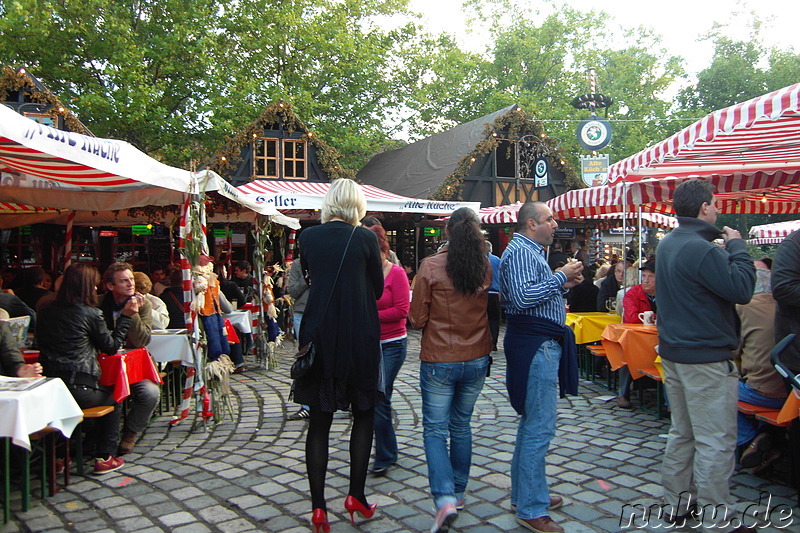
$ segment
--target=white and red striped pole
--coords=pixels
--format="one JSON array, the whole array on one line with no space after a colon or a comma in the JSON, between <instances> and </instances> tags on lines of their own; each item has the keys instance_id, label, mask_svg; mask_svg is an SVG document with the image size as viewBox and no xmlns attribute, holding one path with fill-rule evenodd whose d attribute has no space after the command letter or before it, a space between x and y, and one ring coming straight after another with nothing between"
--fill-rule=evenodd
<instances>
[{"instance_id":1,"label":"white and red striped pole","mask_svg":"<svg viewBox=\"0 0 800 533\"><path fill-rule=\"evenodd\" d=\"M72 257L73 231L73 223L77 212L73 210L68 213L66 221L66 227L64 251L64 261L63 266L64 272L70 266Z\"/></svg>"},{"instance_id":2,"label":"white and red striped pole","mask_svg":"<svg viewBox=\"0 0 800 533\"><path fill-rule=\"evenodd\" d=\"M193 353L197 354L199 347L193 334L194 328L194 320L190 309L193 293L191 279L191 267L187 258L181 253L180 262L182 274L183 308L187 333L190 343L192 343ZM193 365L187 368L181 403L178 408L178 412L169 423L172 427L189 416L196 372L197 361L193 361ZM184 250L186 237L190 238L188 219L191 202L191 195L187 195L186 201L182 205L179 234L179 248Z\"/></svg>"},{"instance_id":3,"label":"white and red striped pole","mask_svg":"<svg viewBox=\"0 0 800 533\"><path fill-rule=\"evenodd\" d=\"M296 230L292 229L289 234L288 238L287 253L284 262L289 266L293 261L293 251L295 247L296 237Z\"/></svg>"}]
</instances>

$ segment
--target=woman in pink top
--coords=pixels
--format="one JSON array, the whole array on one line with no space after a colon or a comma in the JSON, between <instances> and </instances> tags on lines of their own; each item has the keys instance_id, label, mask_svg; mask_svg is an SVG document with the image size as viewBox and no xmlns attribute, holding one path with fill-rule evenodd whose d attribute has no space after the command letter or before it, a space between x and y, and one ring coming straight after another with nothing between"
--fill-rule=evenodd
<instances>
[{"instance_id":1,"label":"woman in pink top","mask_svg":"<svg viewBox=\"0 0 800 533\"><path fill-rule=\"evenodd\" d=\"M396 463L398 455L398 447L392 419L391 400L394 381L406 358L407 346L406 322L410 304L410 291L408 278L403 268L389 261L390 250L386 234L382 226L376 225L368 228L377 235L379 247L383 258L384 288L383 294L377 302L380 324L380 333L384 379L385 401L375 406L375 446L376 452L372 472L375 477L384 476L389 468Z\"/></svg>"}]
</instances>

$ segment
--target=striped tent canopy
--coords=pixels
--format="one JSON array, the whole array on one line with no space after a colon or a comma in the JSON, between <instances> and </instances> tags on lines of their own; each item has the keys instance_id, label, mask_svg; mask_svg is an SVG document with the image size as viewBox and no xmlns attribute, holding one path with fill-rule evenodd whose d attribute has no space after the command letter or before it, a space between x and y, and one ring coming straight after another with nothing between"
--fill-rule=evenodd
<instances>
[{"instance_id":1,"label":"striped tent canopy","mask_svg":"<svg viewBox=\"0 0 800 533\"><path fill-rule=\"evenodd\" d=\"M165 165L143 153L124 141L92 137L48 127L23 116L0 104L0 215L56 215L58 210L79 210L91 212L109 211L145 206L183 205L185 194L195 185L197 190L215 191L261 214L273 216L278 222L299 228L297 221L284 217L271 205L257 205L250 202L214 172L204 171L194 174L189 171ZM4 225L14 224L6 220Z\"/></svg>"},{"instance_id":2,"label":"striped tent canopy","mask_svg":"<svg viewBox=\"0 0 800 533\"><path fill-rule=\"evenodd\" d=\"M795 220L755 226L751 227L749 234L750 238L749 243L754 244L774 244L782 242L786 237L795 231L800 230L800 220Z\"/></svg>"},{"instance_id":3,"label":"striped tent canopy","mask_svg":"<svg viewBox=\"0 0 800 533\"><path fill-rule=\"evenodd\" d=\"M523 202L515 202L517 203L483 208L478 211L479 218L482 224L516 224L518 219L518 214ZM588 217L594 219L602 221L602 225L609 227L617 225L624 219L634 221L638 219L637 213L631 212L623 213L619 210L615 211L610 211ZM642 215L642 224L646 226L668 228L672 228L677 227L677 220L672 216L656 213L644 212ZM448 220L446 217L439 220ZM557 216L557 219L564 219Z\"/></svg>"},{"instance_id":4,"label":"striped tent canopy","mask_svg":"<svg viewBox=\"0 0 800 533\"><path fill-rule=\"evenodd\" d=\"M294 216L301 216L303 211L321 209L324 197L331 183L325 182L304 182L257 180L236 188L247 199L259 205L270 205L287 214ZM371 185L361 185L367 202L367 211L376 212L391 212L437 214L449 214L462 207L468 207L476 211L480 209L480 203L442 200L416 199L398 195Z\"/></svg>"},{"instance_id":5,"label":"striped tent canopy","mask_svg":"<svg viewBox=\"0 0 800 533\"><path fill-rule=\"evenodd\" d=\"M660 180L647 180L631 183L624 182L613 186L596 187L571 190L547 202L557 218L591 217L605 213L627 210L635 211L640 205L644 212L674 214L672 203L673 194L678 185L689 178L667 178ZM714 185L718 210L723 213L786 214L800 213L800 183L788 184L789 177L780 171L775 173L757 172L749 174L736 174L729 176L712 176L705 178Z\"/></svg>"},{"instance_id":6,"label":"striped tent canopy","mask_svg":"<svg viewBox=\"0 0 800 533\"><path fill-rule=\"evenodd\" d=\"M517 202L510 204L481 208L478 212L481 224L515 224L517 221L517 217L519 210L522 206L522 202Z\"/></svg>"},{"instance_id":7,"label":"striped tent canopy","mask_svg":"<svg viewBox=\"0 0 800 533\"><path fill-rule=\"evenodd\" d=\"M779 175L783 178L774 182L772 188L800 182L800 84L796 84L714 112L663 141L609 167L609 183L676 177L750 176L758 174Z\"/></svg>"}]
</instances>

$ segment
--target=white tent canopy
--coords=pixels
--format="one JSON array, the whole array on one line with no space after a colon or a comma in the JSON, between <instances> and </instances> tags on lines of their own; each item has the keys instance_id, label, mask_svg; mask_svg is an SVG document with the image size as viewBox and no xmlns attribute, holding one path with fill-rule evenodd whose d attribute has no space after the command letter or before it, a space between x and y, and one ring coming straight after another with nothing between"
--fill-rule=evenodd
<instances>
[{"instance_id":1,"label":"white tent canopy","mask_svg":"<svg viewBox=\"0 0 800 533\"><path fill-rule=\"evenodd\" d=\"M322 208L323 199L330 185L326 182L300 182L257 180L237 188L245 197L259 205L270 205L290 213L294 210L317 210ZM370 185L361 185L367 202L367 211L413 213L448 215L460 207L468 207L477 212L480 208L480 203L443 200L415 199L395 194Z\"/></svg>"},{"instance_id":2,"label":"white tent canopy","mask_svg":"<svg viewBox=\"0 0 800 533\"><path fill-rule=\"evenodd\" d=\"M91 137L46 126L20 115L6 106L0 106L0 212L4 214L37 211L46 208L92 211L111 211L134 207L149 206L181 205L188 192L214 191L264 215L279 216L279 222L298 228L298 223L280 215L273 205L258 205L247 200L233 187L211 171L203 171L196 174L158 162L124 141Z\"/></svg>"}]
</instances>

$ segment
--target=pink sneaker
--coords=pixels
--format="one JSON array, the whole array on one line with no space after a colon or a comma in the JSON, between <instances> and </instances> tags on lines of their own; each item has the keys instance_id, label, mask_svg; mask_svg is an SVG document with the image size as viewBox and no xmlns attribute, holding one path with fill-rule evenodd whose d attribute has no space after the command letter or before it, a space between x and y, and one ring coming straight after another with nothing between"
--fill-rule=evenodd
<instances>
[{"instance_id":1,"label":"pink sneaker","mask_svg":"<svg viewBox=\"0 0 800 533\"><path fill-rule=\"evenodd\" d=\"M123 466L125 462L123 459L112 456L109 456L108 459L95 458L94 471L94 475L103 475L117 470Z\"/></svg>"}]
</instances>

